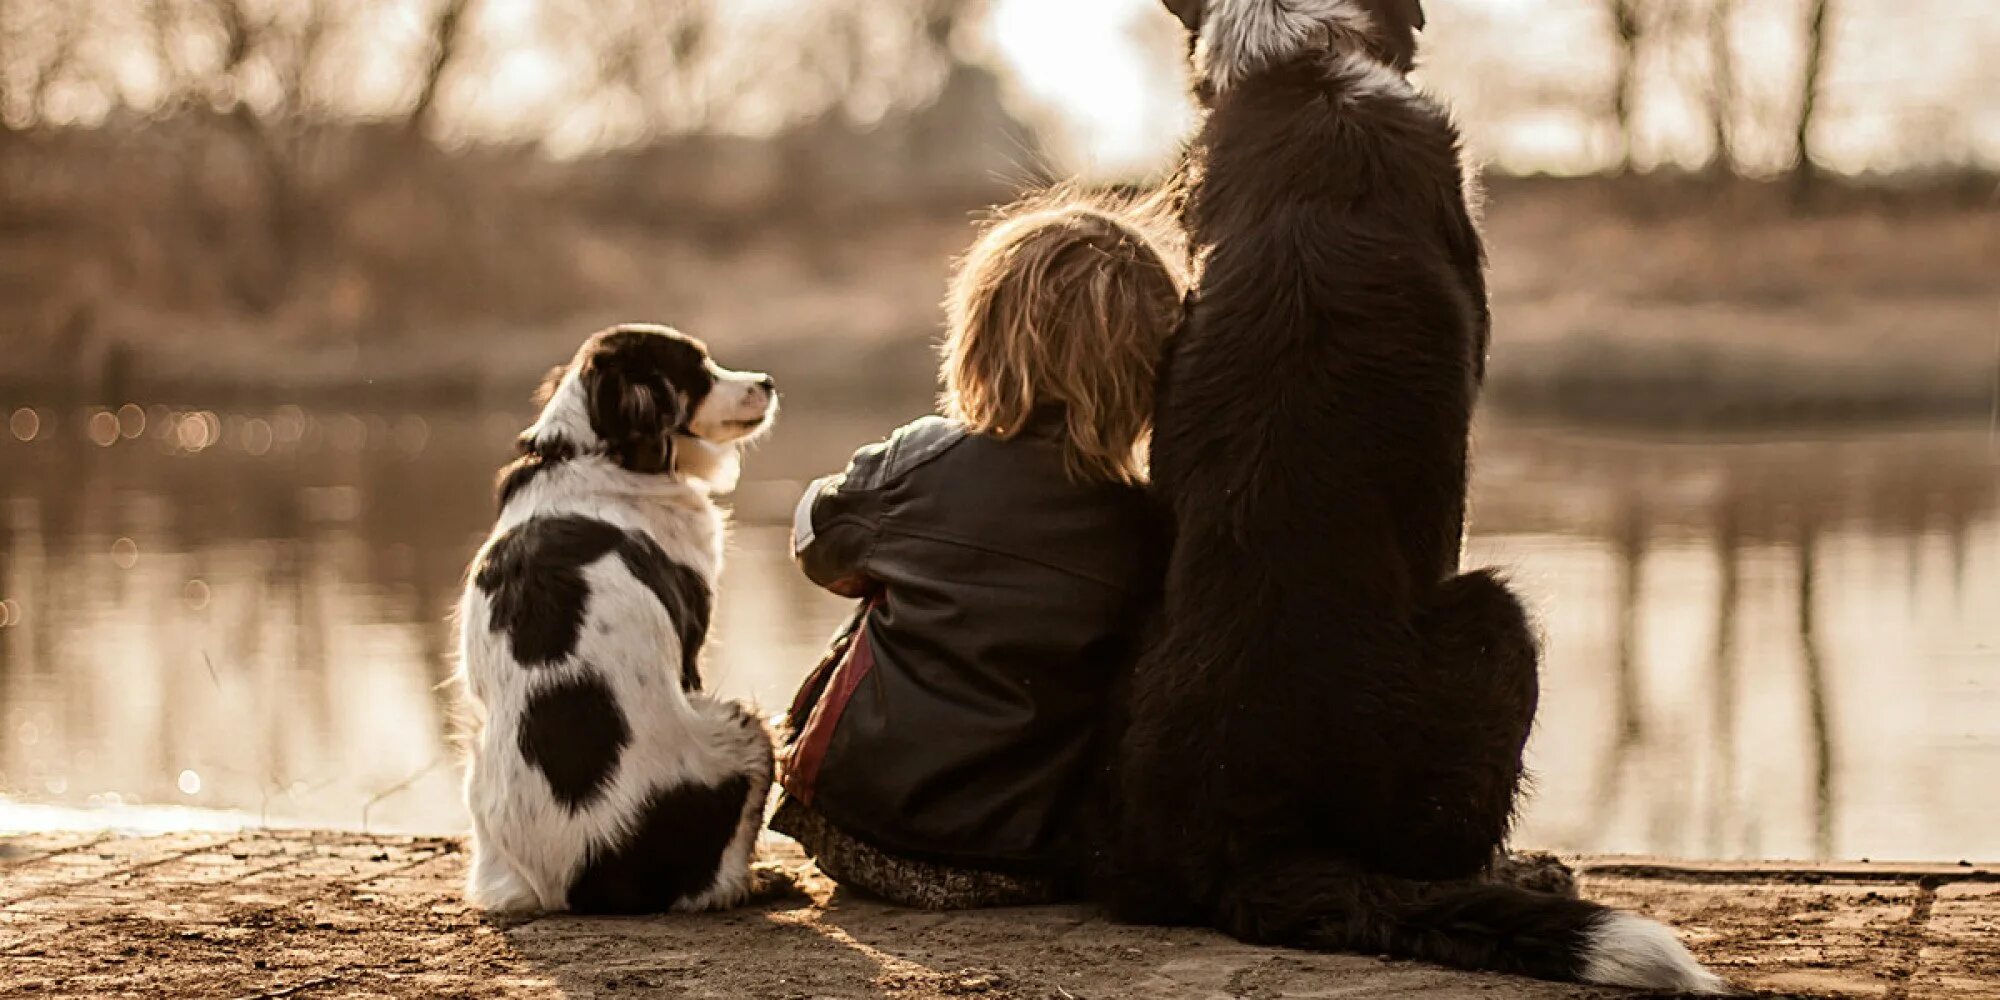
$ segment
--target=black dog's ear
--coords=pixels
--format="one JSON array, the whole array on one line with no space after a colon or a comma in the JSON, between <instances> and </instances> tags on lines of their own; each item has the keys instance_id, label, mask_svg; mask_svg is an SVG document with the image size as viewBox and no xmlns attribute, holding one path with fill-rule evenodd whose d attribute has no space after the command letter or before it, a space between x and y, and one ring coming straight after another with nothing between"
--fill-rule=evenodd
<instances>
[{"instance_id":1,"label":"black dog's ear","mask_svg":"<svg viewBox=\"0 0 2000 1000\"><path fill-rule=\"evenodd\" d=\"M613 365L587 364L584 375L592 428L604 442L609 454L622 467L641 474L658 474L670 471L673 455L672 432L684 422L683 403L678 392L657 378L646 378Z\"/></svg>"},{"instance_id":2,"label":"black dog's ear","mask_svg":"<svg viewBox=\"0 0 2000 1000\"><path fill-rule=\"evenodd\" d=\"M1164 5L1184 26L1191 33L1198 33L1204 21L1207 0L1163 0Z\"/></svg>"},{"instance_id":3,"label":"black dog's ear","mask_svg":"<svg viewBox=\"0 0 2000 1000\"><path fill-rule=\"evenodd\" d=\"M1426 19L1421 0L1372 0L1377 32L1373 40L1377 56L1403 73L1412 72L1416 61L1417 47L1417 33L1425 27Z\"/></svg>"}]
</instances>

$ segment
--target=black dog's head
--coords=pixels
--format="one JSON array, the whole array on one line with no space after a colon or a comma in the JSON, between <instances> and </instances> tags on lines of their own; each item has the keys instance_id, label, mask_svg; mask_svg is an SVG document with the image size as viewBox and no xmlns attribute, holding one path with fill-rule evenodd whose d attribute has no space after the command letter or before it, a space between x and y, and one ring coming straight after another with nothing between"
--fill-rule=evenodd
<instances>
[{"instance_id":1,"label":"black dog's head","mask_svg":"<svg viewBox=\"0 0 2000 1000\"><path fill-rule=\"evenodd\" d=\"M1209 0L1163 0L1164 5L1183 25L1191 37L1199 35L1205 15Z\"/></svg>"},{"instance_id":2,"label":"black dog's head","mask_svg":"<svg viewBox=\"0 0 2000 1000\"><path fill-rule=\"evenodd\" d=\"M742 443L767 429L775 414L777 399L773 380L763 373L730 371L712 362L704 343L667 327L627 323L589 337L568 366L552 371L542 415L526 439L546 444L559 441L581 451L600 450L627 471L657 475L688 465L687 455L676 461L676 442L714 448Z\"/></svg>"},{"instance_id":3,"label":"black dog's head","mask_svg":"<svg viewBox=\"0 0 2000 1000\"><path fill-rule=\"evenodd\" d=\"M1350 38L1376 60L1407 74L1415 65L1416 33L1426 25L1421 0L1163 0L1164 5L1188 30L1190 54L1198 74L1197 87L1206 96L1227 87L1249 71L1299 53L1302 46L1334 46Z\"/></svg>"}]
</instances>

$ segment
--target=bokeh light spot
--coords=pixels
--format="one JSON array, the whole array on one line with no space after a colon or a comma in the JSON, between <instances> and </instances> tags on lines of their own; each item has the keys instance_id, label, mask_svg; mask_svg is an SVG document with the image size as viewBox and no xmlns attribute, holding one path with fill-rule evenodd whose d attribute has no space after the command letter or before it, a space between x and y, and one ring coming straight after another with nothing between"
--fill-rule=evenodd
<instances>
[{"instance_id":1,"label":"bokeh light spot","mask_svg":"<svg viewBox=\"0 0 2000 1000\"><path fill-rule=\"evenodd\" d=\"M398 450L404 454L413 457L422 453L427 446L430 434L430 429L426 420L420 416L410 415L398 419L393 432L393 439Z\"/></svg>"},{"instance_id":2,"label":"bokeh light spot","mask_svg":"<svg viewBox=\"0 0 2000 1000\"><path fill-rule=\"evenodd\" d=\"M220 436L221 428L220 420L212 411L182 413L176 426L176 441L182 449L189 452L202 451L216 444Z\"/></svg>"},{"instance_id":3,"label":"bokeh light spot","mask_svg":"<svg viewBox=\"0 0 2000 1000\"><path fill-rule=\"evenodd\" d=\"M183 794L191 796L199 794L202 788L202 779L198 773L190 769L185 769L180 772L176 785Z\"/></svg>"},{"instance_id":4,"label":"bokeh light spot","mask_svg":"<svg viewBox=\"0 0 2000 1000\"><path fill-rule=\"evenodd\" d=\"M138 549L136 544L130 537L121 537L114 542L111 548L112 559L119 568L130 570L136 565L138 558Z\"/></svg>"},{"instance_id":5,"label":"bokeh light spot","mask_svg":"<svg viewBox=\"0 0 2000 1000\"><path fill-rule=\"evenodd\" d=\"M119 440L120 432L118 417L109 411L100 410L93 413L88 420L87 433L90 440L101 447L107 447Z\"/></svg>"},{"instance_id":6,"label":"bokeh light spot","mask_svg":"<svg viewBox=\"0 0 2000 1000\"><path fill-rule=\"evenodd\" d=\"M267 454L275 443L276 435L271 423L261 418L251 418L244 422L241 431L241 440L244 451L253 456L261 457Z\"/></svg>"},{"instance_id":7,"label":"bokeh light spot","mask_svg":"<svg viewBox=\"0 0 2000 1000\"><path fill-rule=\"evenodd\" d=\"M211 601L212 593L208 584L200 579L191 579L183 587L183 599L191 609L199 611L205 609Z\"/></svg>"},{"instance_id":8,"label":"bokeh light spot","mask_svg":"<svg viewBox=\"0 0 2000 1000\"><path fill-rule=\"evenodd\" d=\"M148 418L144 409L133 403L126 403L118 409L116 417L118 424L120 435L127 440L136 439L144 434Z\"/></svg>"},{"instance_id":9,"label":"bokeh light spot","mask_svg":"<svg viewBox=\"0 0 2000 1000\"><path fill-rule=\"evenodd\" d=\"M276 441L281 444L292 445L299 443L304 436L307 428L307 418L303 410L296 405L286 404L278 408L273 417L273 423Z\"/></svg>"},{"instance_id":10,"label":"bokeh light spot","mask_svg":"<svg viewBox=\"0 0 2000 1000\"><path fill-rule=\"evenodd\" d=\"M9 425L11 432L17 440L24 442L34 441L41 429L41 419L39 413L32 408L23 407L14 411L10 418Z\"/></svg>"}]
</instances>

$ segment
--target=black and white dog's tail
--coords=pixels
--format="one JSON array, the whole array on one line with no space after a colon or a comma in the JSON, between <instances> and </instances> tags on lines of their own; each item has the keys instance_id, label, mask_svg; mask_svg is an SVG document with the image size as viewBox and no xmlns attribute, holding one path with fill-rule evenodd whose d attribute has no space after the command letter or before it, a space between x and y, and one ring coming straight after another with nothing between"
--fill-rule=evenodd
<instances>
[{"instance_id":1,"label":"black and white dog's tail","mask_svg":"<svg viewBox=\"0 0 2000 1000\"><path fill-rule=\"evenodd\" d=\"M1226 897L1218 914L1221 929L1245 941L1309 949L1383 954L1464 969L1508 973L1544 979L1688 994L1727 995L1734 992L1724 980L1702 967L1666 925L1579 899L1504 885L1467 882L1423 883L1361 872L1341 863L1305 860L1239 883Z\"/></svg>"}]
</instances>

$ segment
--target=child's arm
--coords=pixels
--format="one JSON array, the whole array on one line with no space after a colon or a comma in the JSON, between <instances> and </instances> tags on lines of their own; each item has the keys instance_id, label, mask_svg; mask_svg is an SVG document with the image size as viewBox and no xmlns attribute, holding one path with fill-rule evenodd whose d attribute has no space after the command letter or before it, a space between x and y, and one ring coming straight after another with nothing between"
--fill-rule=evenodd
<instances>
[{"instance_id":1,"label":"child's arm","mask_svg":"<svg viewBox=\"0 0 2000 1000\"><path fill-rule=\"evenodd\" d=\"M878 586L867 576L868 559L880 526L881 493L887 442L859 450L845 472L816 480L808 486L797 507L793 525L793 555L806 576L816 584L843 597L865 597Z\"/></svg>"},{"instance_id":2,"label":"child's arm","mask_svg":"<svg viewBox=\"0 0 2000 1000\"><path fill-rule=\"evenodd\" d=\"M807 489L795 512L792 550L803 572L816 584L844 597L866 597L880 589L882 576L877 572L875 547L891 507L887 495L909 485L907 481L917 469L948 450L966 435L963 427L937 417L926 417L897 430L888 440L862 448L854 456L845 472L815 481Z\"/></svg>"}]
</instances>

